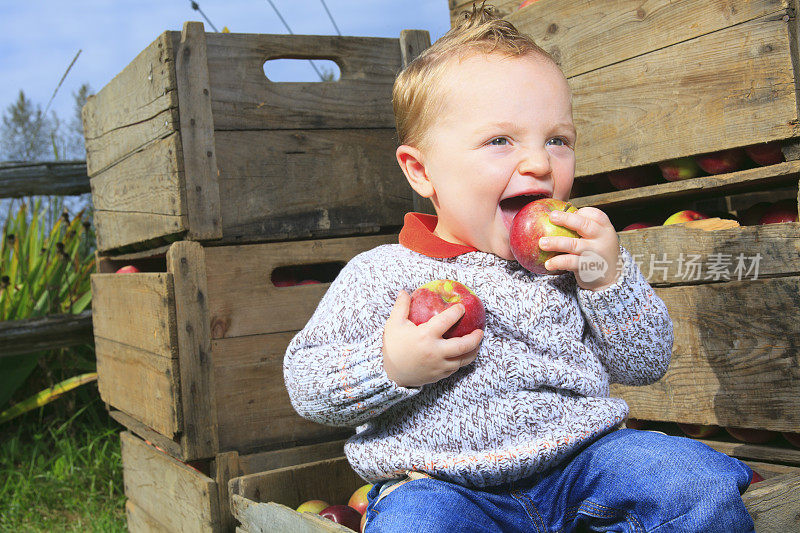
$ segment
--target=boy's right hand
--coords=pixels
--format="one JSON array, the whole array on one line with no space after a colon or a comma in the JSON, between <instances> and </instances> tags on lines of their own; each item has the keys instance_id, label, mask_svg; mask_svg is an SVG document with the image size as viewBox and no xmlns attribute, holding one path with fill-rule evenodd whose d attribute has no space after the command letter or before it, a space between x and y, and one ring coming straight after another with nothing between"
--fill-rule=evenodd
<instances>
[{"instance_id":1,"label":"boy's right hand","mask_svg":"<svg viewBox=\"0 0 800 533\"><path fill-rule=\"evenodd\" d=\"M438 381L449 376L463 366L468 365L476 359L479 346L483 337L483 331L478 329L465 336L445 339L441 336L462 317L465 310L463 304L457 304L436 315L426 322L417 326L408 319L410 300L410 296L406 291L401 290L385 326L383 337L383 366L389 378L398 385L405 387L417 387Z\"/></svg>"}]
</instances>

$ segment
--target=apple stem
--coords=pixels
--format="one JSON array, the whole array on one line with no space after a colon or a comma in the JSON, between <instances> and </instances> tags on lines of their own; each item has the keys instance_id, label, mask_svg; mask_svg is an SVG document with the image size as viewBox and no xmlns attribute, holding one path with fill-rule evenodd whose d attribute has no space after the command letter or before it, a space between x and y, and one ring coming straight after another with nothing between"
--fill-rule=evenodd
<instances>
[{"instance_id":1,"label":"apple stem","mask_svg":"<svg viewBox=\"0 0 800 533\"><path fill-rule=\"evenodd\" d=\"M563 211L566 212L573 206L570 202L567 202L564 207Z\"/></svg>"}]
</instances>

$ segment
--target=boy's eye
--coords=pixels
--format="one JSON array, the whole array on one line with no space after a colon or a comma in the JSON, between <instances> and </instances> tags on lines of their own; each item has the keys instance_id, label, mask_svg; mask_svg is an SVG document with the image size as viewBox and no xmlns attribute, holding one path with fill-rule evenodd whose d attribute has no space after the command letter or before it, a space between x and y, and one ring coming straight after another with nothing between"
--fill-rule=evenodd
<instances>
[{"instance_id":1,"label":"boy's eye","mask_svg":"<svg viewBox=\"0 0 800 533\"><path fill-rule=\"evenodd\" d=\"M569 144L567 140L563 138L557 137L559 138L553 138L549 141L547 142L554 141L560 141L562 146L568 146Z\"/></svg>"},{"instance_id":2,"label":"boy's eye","mask_svg":"<svg viewBox=\"0 0 800 533\"><path fill-rule=\"evenodd\" d=\"M506 145L508 143L508 139L504 137L499 137L492 139L490 142L490 144L498 146Z\"/></svg>"}]
</instances>

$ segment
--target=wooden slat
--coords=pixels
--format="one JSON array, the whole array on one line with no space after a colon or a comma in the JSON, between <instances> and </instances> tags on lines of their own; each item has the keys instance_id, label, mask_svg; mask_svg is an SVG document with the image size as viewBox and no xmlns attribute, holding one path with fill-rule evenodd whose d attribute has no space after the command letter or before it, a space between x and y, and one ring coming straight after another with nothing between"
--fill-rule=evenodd
<instances>
[{"instance_id":1,"label":"wooden slat","mask_svg":"<svg viewBox=\"0 0 800 533\"><path fill-rule=\"evenodd\" d=\"M232 505L237 518L242 524L242 529L250 533L270 533L279 531L285 533L350 533L351 529L313 513L298 513L289 507L272 502L266 503L260 503L245 499L235 494L232 498Z\"/></svg>"},{"instance_id":2,"label":"wooden slat","mask_svg":"<svg viewBox=\"0 0 800 533\"><path fill-rule=\"evenodd\" d=\"M630 407L630 416L637 419L758 428L780 431L795 431L800 425L800 356L797 350L798 328L800 324L800 277L786 277L690 286L656 288L656 293L666 304L675 329L672 360L667 374L654 384L643 387L612 385L612 395L624 398Z\"/></svg>"},{"instance_id":3,"label":"wooden slat","mask_svg":"<svg viewBox=\"0 0 800 533\"><path fill-rule=\"evenodd\" d=\"M125 507L127 518L127 527L129 533L149 533L165 531L165 526L149 515L145 512L131 500L126 500Z\"/></svg>"},{"instance_id":4,"label":"wooden slat","mask_svg":"<svg viewBox=\"0 0 800 533\"><path fill-rule=\"evenodd\" d=\"M92 316L92 311L88 310L76 315L53 315L23 320L5 321L0 321L0 358L28 353L93 343Z\"/></svg>"},{"instance_id":5,"label":"wooden slat","mask_svg":"<svg viewBox=\"0 0 800 533\"><path fill-rule=\"evenodd\" d=\"M357 254L383 244L397 243L397 234L275 243L241 246L210 247L206 249L206 270L208 277L208 301L211 324L211 338L216 339L266 333L296 331L302 329L315 310L319 301L328 287L329 283L276 288L270 281L271 272L280 266L313 264L336 261L345 263Z\"/></svg>"},{"instance_id":6,"label":"wooden slat","mask_svg":"<svg viewBox=\"0 0 800 533\"><path fill-rule=\"evenodd\" d=\"M167 273L139 273L135 274L95 274L91 275L94 336L115 341L167 358L177 358L177 344L175 340L175 300L172 275Z\"/></svg>"},{"instance_id":7,"label":"wooden slat","mask_svg":"<svg viewBox=\"0 0 800 533\"><path fill-rule=\"evenodd\" d=\"M207 33L206 38L215 130L304 129L335 128L394 128L394 119L391 107L391 89L400 64L400 52L397 39L383 38L291 35L231 34ZM335 61L340 69L340 80L333 82L270 82L263 71L264 62L273 58L326 59Z\"/></svg>"},{"instance_id":8,"label":"wooden slat","mask_svg":"<svg viewBox=\"0 0 800 533\"><path fill-rule=\"evenodd\" d=\"M233 450L215 455L212 468L213 478L217 484L220 515L220 530L225 532L232 531L236 524L230 509L228 484L230 480L241 475L239 464L239 454Z\"/></svg>"},{"instance_id":9,"label":"wooden slat","mask_svg":"<svg viewBox=\"0 0 800 533\"><path fill-rule=\"evenodd\" d=\"M792 473L771 478L751 486L743 496L743 500L754 521L756 531L767 533L781 533L800 530L800 474Z\"/></svg>"},{"instance_id":10,"label":"wooden slat","mask_svg":"<svg viewBox=\"0 0 800 533\"><path fill-rule=\"evenodd\" d=\"M351 468L345 456L243 476L232 480L229 487L231 493L250 499L265 502L275 502L294 509L301 503L310 499L321 499L333 505L346 503L351 494L365 483ZM323 478L326 483L320 483Z\"/></svg>"},{"instance_id":11,"label":"wooden slat","mask_svg":"<svg viewBox=\"0 0 800 533\"><path fill-rule=\"evenodd\" d=\"M800 170L800 161L789 161L774 165L749 169L726 174L706 176L684 180L640 187L576 198L570 201L577 207L592 206L600 209L637 206L659 201L678 199L692 199L716 193L736 193L742 191L774 186L778 184L797 181Z\"/></svg>"},{"instance_id":12,"label":"wooden slat","mask_svg":"<svg viewBox=\"0 0 800 533\"><path fill-rule=\"evenodd\" d=\"M691 155L775 140L792 138L800 134L792 59L790 53L787 24L778 13L664 48L568 79L573 92L574 120L578 133L576 176L589 175Z\"/></svg>"},{"instance_id":13,"label":"wooden slat","mask_svg":"<svg viewBox=\"0 0 800 533\"><path fill-rule=\"evenodd\" d=\"M689 223L655 227L617 233L621 245L632 254L641 272L652 286L665 286L704 283L718 281L743 280L800 274L800 223L787 223L740 227L710 231L697 227L697 223L708 221L704 220ZM689 262L695 263L698 267L690 267ZM737 270L741 261L742 268Z\"/></svg>"},{"instance_id":14,"label":"wooden slat","mask_svg":"<svg viewBox=\"0 0 800 533\"><path fill-rule=\"evenodd\" d=\"M166 238L172 238L185 232L188 226L186 216L165 215L150 213L107 211L96 210L94 214L98 250L108 252L129 245L148 242Z\"/></svg>"},{"instance_id":15,"label":"wooden slat","mask_svg":"<svg viewBox=\"0 0 800 533\"><path fill-rule=\"evenodd\" d=\"M789 448L773 446L711 440L700 440L704 443L718 451L727 455L741 459L750 461L754 460L759 461L785 463L791 465L800 466L800 450Z\"/></svg>"},{"instance_id":16,"label":"wooden slat","mask_svg":"<svg viewBox=\"0 0 800 533\"><path fill-rule=\"evenodd\" d=\"M220 193L225 200L220 209L226 242L246 242L376 233L383 226L402 226L404 214L413 208L410 189L394 158L394 129L363 129L359 130L304 130L217 132Z\"/></svg>"},{"instance_id":17,"label":"wooden slat","mask_svg":"<svg viewBox=\"0 0 800 533\"><path fill-rule=\"evenodd\" d=\"M122 450L123 476L126 496L145 512L173 531L198 532L207 532L219 529L219 507L217 497L218 490L214 480L148 445L144 441L124 431L121 435Z\"/></svg>"},{"instance_id":18,"label":"wooden slat","mask_svg":"<svg viewBox=\"0 0 800 533\"><path fill-rule=\"evenodd\" d=\"M239 461L240 469L243 475L262 472L279 468L343 456L343 447L346 440L338 440L303 446L295 446L283 449L245 455L241 456Z\"/></svg>"},{"instance_id":19,"label":"wooden slat","mask_svg":"<svg viewBox=\"0 0 800 533\"><path fill-rule=\"evenodd\" d=\"M486 2L487 6L491 5L495 7L497 15L501 17L507 17L518 9L518 7L522 2L522 0L493 0ZM463 11L470 11L475 0L448 0L450 12L451 25L452 27L459 17L463 16ZM477 2L479 6L481 2Z\"/></svg>"},{"instance_id":20,"label":"wooden slat","mask_svg":"<svg viewBox=\"0 0 800 533\"><path fill-rule=\"evenodd\" d=\"M345 438L353 434L352 429L322 425L300 418L290 403L283 376L283 360L287 346L296 332L261 335L256 335L214 340L212 344L212 358L214 365L216 408L218 415L220 449L234 449L242 451L250 451Z\"/></svg>"},{"instance_id":21,"label":"wooden slat","mask_svg":"<svg viewBox=\"0 0 800 533\"><path fill-rule=\"evenodd\" d=\"M182 171L177 162L183 158L179 135L174 133L164 139L158 140L115 165L97 174L91 181L93 206L95 210L111 212L123 212L180 216L186 212L181 196ZM121 237L107 236L118 241Z\"/></svg>"},{"instance_id":22,"label":"wooden slat","mask_svg":"<svg viewBox=\"0 0 800 533\"><path fill-rule=\"evenodd\" d=\"M168 438L172 438L182 430L181 400L179 396L179 371L177 359L167 358L127 345L97 337L95 345L96 351L99 393L103 401L124 412Z\"/></svg>"},{"instance_id":23,"label":"wooden slat","mask_svg":"<svg viewBox=\"0 0 800 533\"><path fill-rule=\"evenodd\" d=\"M606 0L602 2L587 0L564 2L557 0L538 0L524 9L511 12L506 18L522 32L527 34L559 61L566 75L570 77L613 64L774 13L786 14L786 4L779 0L731 1L721 0L651 0L645 3L635 0Z\"/></svg>"},{"instance_id":24,"label":"wooden slat","mask_svg":"<svg viewBox=\"0 0 800 533\"><path fill-rule=\"evenodd\" d=\"M6 162L0 163L0 198L16 198L35 195L75 195L90 192L89 179L87 174L85 161L51 161L49 162Z\"/></svg>"},{"instance_id":25,"label":"wooden slat","mask_svg":"<svg viewBox=\"0 0 800 533\"><path fill-rule=\"evenodd\" d=\"M175 308L177 327L177 342L180 365L180 378L184 428L183 440L185 460L205 458L212 456L219 451L213 369L211 357L209 318L204 251L199 243L187 241L173 243L167 254L167 269L174 275Z\"/></svg>"},{"instance_id":26,"label":"wooden slat","mask_svg":"<svg viewBox=\"0 0 800 533\"><path fill-rule=\"evenodd\" d=\"M172 456L178 458L182 457L182 449L179 443L155 431L140 421L125 413L110 407L109 412L109 416L133 433L145 440L150 442Z\"/></svg>"},{"instance_id":27,"label":"wooden slat","mask_svg":"<svg viewBox=\"0 0 800 533\"><path fill-rule=\"evenodd\" d=\"M214 119L212 115L212 100L213 94L210 90L208 61L206 51L206 40L203 24L199 22L185 22L178 42L174 43L180 122L181 145L183 149L184 197L188 222L189 238L193 240L214 239L222 237L222 224L220 218L220 193L218 183L217 157L214 136Z\"/></svg>"}]
</instances>

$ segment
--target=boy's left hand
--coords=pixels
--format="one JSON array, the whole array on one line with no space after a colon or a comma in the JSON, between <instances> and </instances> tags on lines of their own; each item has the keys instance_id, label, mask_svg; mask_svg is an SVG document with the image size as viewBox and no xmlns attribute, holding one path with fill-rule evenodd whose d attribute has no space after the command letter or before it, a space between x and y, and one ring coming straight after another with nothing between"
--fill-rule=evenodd
<instances>
[{"instance_id":1,"label":"boy's left hand","mask_svg":"<svg viewBox=\"0 0 800 533\"><path fill-rule=\"evenodd\" d=\"M561 211L550 212L550 222L576 231L582 238L577 238L560 236L556 237L544 237L540 239L539 246L542 250L564 252L548 260L544 265L549 271L565 270L574 272L578 285L584 289L599 291L613 284L619 276L617 264L619 257L619 243L617 234L607 215L602 211L593 207L583 207L572 213ZM597 255L604 260L607 267L602 276L590 275L579 275L579 261L582 255L587 259L597 259Z\"/></svg>"}]
</instances>

